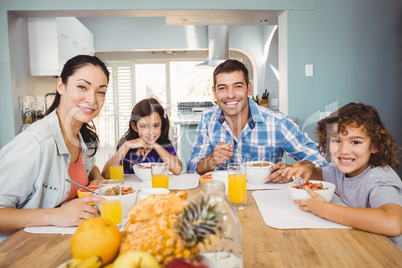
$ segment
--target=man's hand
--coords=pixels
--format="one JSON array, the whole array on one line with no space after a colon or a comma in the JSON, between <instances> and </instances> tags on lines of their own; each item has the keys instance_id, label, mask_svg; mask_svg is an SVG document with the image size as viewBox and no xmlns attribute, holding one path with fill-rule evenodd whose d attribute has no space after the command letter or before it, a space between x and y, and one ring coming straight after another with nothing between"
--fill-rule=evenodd
<instances>
[{"instance_id":1,"label":"man's hand","mask_svg":"<svg viewBox=\"0 0 402 268\"><path fill-rule=\"evenodd\" d=\"M214 151L199 161L197 165L197 172L201 174L214 170L218 165L218 164L223 163L230 159L230 158L234 156L232 144L228 143L219 142L214 149Z\"/></svg>"},{"instance_id":2,"label":"man's hand","mask_svg":"<svg viewBox=\"0 0 402 268\"><path fill-rule=\"evenodd\" d=\"M228 143L219 142L214 149L214 150L212 154L212 160L214 164L215 162L215 167L219 164L225 162L230 159L234 156L232 144Z\"/></svg>"}]
</instances>

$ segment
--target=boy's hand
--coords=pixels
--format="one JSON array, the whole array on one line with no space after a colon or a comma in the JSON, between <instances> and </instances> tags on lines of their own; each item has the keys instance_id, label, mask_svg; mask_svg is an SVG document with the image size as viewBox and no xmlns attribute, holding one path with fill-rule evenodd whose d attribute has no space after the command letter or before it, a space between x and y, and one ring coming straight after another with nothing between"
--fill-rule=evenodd
<instances>
[{"instance_id":1,"label":"boy's hand","mask_svg":"<svg viewBox=\"0 0 402 268\"><path fill-rule=\"evenodd\" d=\"M326 199L317 193L313 190L306 186L304 187L306 191L312 197L311 199L299 200L294 200L294 203L298 204L300 209L306 212L310 211L314 214L318 216L320 216L320 212L322 212L322 206L326 203L327 203Z\"/></svg>"},{"instance_id":2,"label":"boy's hand","mask_svg":"<svg viewBox=\"0 0 402 268\"><path fill-rule=\"evenodd\" d=\"M290 181L291 181L291 177L288 178L288 177L282 175L282 172L286 170L286 169L290 167L286 164L282 162L280 162L273 165L272 164L271 170L270 168L271 173L266 179L267 182L271 181L277 183L286 183Z\"/></svg>"},{"instance_id":3,"label":"boy's hand","mask_svg":"<svg viewBox=\"0 0 402 268\"><path fill-rule=\"evenodd\" d=\"M296 181L297 180L301 177L303 177L304 178L303 183L305 183L309 181L313 173L314 169L314 165L307 161L302 162L304 163L296 162L290 167L286 167L285 169L279 171L280 174L290 180L294 176Z\"/></svg>"}]
</instances>

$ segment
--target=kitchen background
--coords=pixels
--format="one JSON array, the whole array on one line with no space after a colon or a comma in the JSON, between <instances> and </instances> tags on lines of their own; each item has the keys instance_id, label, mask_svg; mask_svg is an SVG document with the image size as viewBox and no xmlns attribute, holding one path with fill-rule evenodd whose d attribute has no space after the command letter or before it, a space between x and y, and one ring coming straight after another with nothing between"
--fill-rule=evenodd
<instances>
[{"instance_id":1,"label":"kitchen background","mask_svg":"<svg viewBox=\"0 0 402 268\"><path fill-rule=\"evenodd\" d=\"M250 69L254 95L260 96L266 88L270 93L270 106L289 115L314 139L314 124L324 115L351 101L368 103L375 106L400 146L402 142L402 127L397 116L401 114L402 56L402 2L398 0L379 1L375 0L329 1L301 0L278 0L272 1L256 0L251 3L238 0L228 1L209 1L195 2L151 0L144 3L120 0L112 1L72 1L68 2L39 0L35 1L22 0L18 1L0 1L0 78L3 83L1 90L0 110L4 116L0 117L0 147L4 145L22 130L18 97L29 95L41 97L55 90L55 78L51 76L30 76L28 34L28 17L76 17L93 35L95 54L117 67L128 63L135 77L134 65L153 62L164 63L179 60L205 61L208 57L208 24L228 25L229 56L243 60ZM49 53L40 60L50 62L55 55ZM313 67L313 76L305 76L308 67ZM176 113L172 107L171 117ZM133 96L132 105L137 100ZM134 85L138 79L133 80Z\"/></svg>"}]
</instances>

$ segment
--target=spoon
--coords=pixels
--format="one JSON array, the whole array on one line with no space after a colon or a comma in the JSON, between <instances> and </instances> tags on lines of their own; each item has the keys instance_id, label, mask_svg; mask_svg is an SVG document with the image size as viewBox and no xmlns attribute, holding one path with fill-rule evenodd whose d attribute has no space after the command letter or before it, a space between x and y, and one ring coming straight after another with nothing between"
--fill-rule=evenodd
<instances>
[{"instance_id":1,"label":"spoon","mask_svg":"<svg viewBox=\"0 0 402 268\"><path fill-rule=\"evenodd\" d=\"M141 167L147 168L151 168L149 167L137 162L138 161L133 160L123 159L126 161L133 164L137 165Z\"/></svg>"},{"instance_id":2,"label":"spoon","mask_svg":"<svg viewBox=\"0 0 402 268\"><path fill-rule=\"evenodd\" d=\"M298 187L301 187L303 190L303 184L299 181L302 180L303 182L304 178L303 177L299 177L298 181L297 179L296 181L295 176L292 176L293 184Z\"/></svg>"},{"instance_id":3,"label":"spoon","mask_svg":"<svg viewBox=\"0 0 402 268\"><path fill-rule=\"evenodd\" d=\"M66 181L73 184L86 190L94 194L95 195L99 196L99 194L90 189L75 182L68 179L66 179Z\"/></svg>"}]
</instances>

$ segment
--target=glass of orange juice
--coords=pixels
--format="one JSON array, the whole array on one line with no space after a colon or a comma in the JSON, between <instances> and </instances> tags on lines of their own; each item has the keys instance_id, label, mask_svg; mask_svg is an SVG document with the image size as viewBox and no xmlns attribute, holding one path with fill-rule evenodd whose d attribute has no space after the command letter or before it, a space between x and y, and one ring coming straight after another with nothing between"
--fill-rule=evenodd
<instances>
[{"instance_id":1,"label":"glass of orange juice","mask_svg":"<svg viewBox=\"0 0 402 268\"><path fill-rule=\"evenodd\" d=\"M119 180L104 180L99 183L99 192L102 199L101 204L100 202L101 217L108 219L118 226L120 229L122 220L122 206L121 193L121 189L123 182Z\"/></svg>"},{"instance_id":2,"label":"glass of orange juice","mask_svg":"<svg viewBox=\"0 0 402 268\"><path fill-rule=\"evenodd\" d=\"M169 168L168 164L164 163L156 163L151 165L152 183L152 188L162 188L169 189Z\"/></svg>"},{"instance_id":3,"label":"glass of orange juice","mask_svg":"<svg viewBox=\"0 0 402 268\"><path fill-rule=\"evenodd\" d=\"M246 169L245 165L237 163L231 163L227 165L228 173L228 197L235 210L242 210L246 208L247 196L247 192L246 183L247 179L246 174Z\"/></svg>"},{"instance_id":4,"label":"glass of orange juice","mask_svg":"<svg viewBox=\"0 0 402 268\"><path fill-rule=\"evenodd\" d=\"M109 163L110 179L124 181L124 169L123 167L124 155L117 152L115 153L110 153L109 156Z\"/></svg>"}]
</instances>

